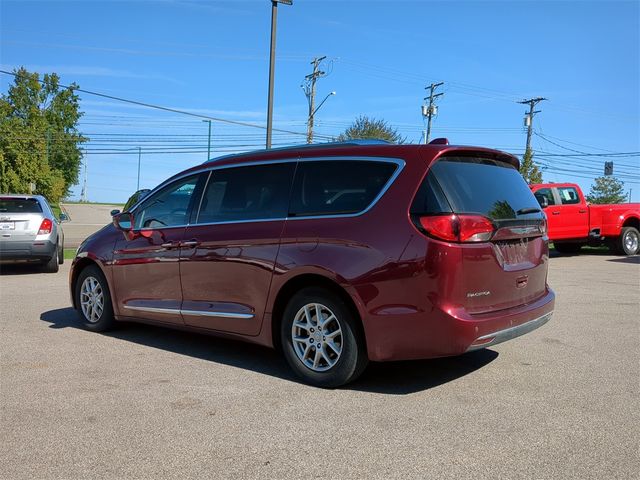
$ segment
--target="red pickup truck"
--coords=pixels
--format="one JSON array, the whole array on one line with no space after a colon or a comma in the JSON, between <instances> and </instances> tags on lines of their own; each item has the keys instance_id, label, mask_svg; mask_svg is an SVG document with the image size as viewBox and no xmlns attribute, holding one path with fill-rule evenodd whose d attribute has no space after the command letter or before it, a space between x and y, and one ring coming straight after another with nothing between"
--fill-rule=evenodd
<instances>
[{"instance_id":1,"label":"red pickup truck","mask_svg":"<svg viewBox=\"0 0 640 480\"><path fill-rule=\"evenodd\" d=\"M546 214L548 225L548 235L557 251L563 253L577 253L583 245L592 245L607 244L613 250L620 254L627 255L638 254L640 241L640 203L633 203L600 205L588 205L579 186L572 183L531 184L531 189Z\"/></svg>"}]
</instances>

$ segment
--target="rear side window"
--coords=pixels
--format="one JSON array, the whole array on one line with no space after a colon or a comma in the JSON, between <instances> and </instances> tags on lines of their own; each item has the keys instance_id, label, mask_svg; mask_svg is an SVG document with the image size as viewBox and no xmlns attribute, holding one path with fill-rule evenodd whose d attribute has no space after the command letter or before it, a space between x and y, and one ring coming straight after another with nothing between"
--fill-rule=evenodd
<instances>
[{"instance_id":1,"label":"rear side window","mask_svg":"<svg viewBox=\"0 0 640 480\"><path fill-rule=\"evenodd\" d=\"M306 216L352 214L361 212L369 207L386 185L397 168L396 164L390 162L346 160L328 160L326 161L301 161L298 165L293 190L289 215L294 216Z\"/></svg>"},{"instance_id":2,"label":"rear side window","mask_svg":"<svg viewBox=\"0 0 640 480\"><path fill-rule=\"evenodd\" d=\"M542 198L542 197L546 198L549 206L557 204L555 203L555 199L552 190L549 188L544 188L536 191L534 195L538 198Z\"/></svg>"},{"instance_id":3,"label":"rear side window","mask_svg":"<svg viewBox=\"0 0 640 480\"><path fill-rule=\"evenodd\" d=\"M577 190L573 187L558 187L558 191L562 204L565 205L580 204L580 199L578 195Z\"/></svg>"},{"instance_id":4,"label":"rear side window","mask_svg":"<svg viewBox=\"0 0 640 480\"><path fill-rule=\"evenodd\" d=\"M516 168L510 164L487 158L463 157L444 157L433 164L431 171L454 213L480 214L494 220L524 218L528 215L540 216L540 206L524 180ZM518 214L524 210L529 210L534 212Z\"/></svg>"},{"instance_id":5,"label":"rear side window","mask_svg":"<svg viewBox=\"0 0 640 480\"><path fill-rule=\"evenodd\" d=\"M6 198L0 198L0 212L3 213L5 212L10 213L41 213L42 209L39 203L36 199L28 199Z\"/></svg>"},{"instance_id":6,"label":"rear side window","mask_svg":"<svg viewBox=\"0 0 640 480\"><path fill-rule=\"evenodd\" d=\"M287 210L292 179L295 168L295 163L278 163L280 164L261 165L213 170L203 196L199 214L196 223L209 223L283 218L287 217Z\"/></svg>"}]
</instances>

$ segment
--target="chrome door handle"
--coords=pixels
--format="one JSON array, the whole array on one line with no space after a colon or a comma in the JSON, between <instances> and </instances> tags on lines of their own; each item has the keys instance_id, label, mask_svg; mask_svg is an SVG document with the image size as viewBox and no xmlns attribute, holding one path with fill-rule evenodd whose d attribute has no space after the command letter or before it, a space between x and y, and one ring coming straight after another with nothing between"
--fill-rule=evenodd
<instances>
[{"instance_id":1,"label":"chrome door handle","mask_svg":"<svg viewBox=\"0 0 640 480\"><path fill-rule=\"evenodd\" d=\"M585 209L581 209L583 210L579 210L579 213L587 213L587 210Z\"/></svg>"},{"instance_id":2,"label":"chrome door handle","mask_svg":"<svg viewBox=\"0 0 640 480\"><path fill-rule=\"evenodd\" d=\"M183 247L190 248L194 248L201 244L200 243L200 242L196 240L191 240L189 241L181 242L180 246Z\"/></svg>"},{"instance_id":3,"label":"chrome door handle","mask_svg":"<svg viewBox=\"0 0 640 480\"><path fill-rule=\"evenodd\" d=\"M559 215L560 213L560 211L554 211L553 210L552 215Z\"/></svg>"}]
</instances>

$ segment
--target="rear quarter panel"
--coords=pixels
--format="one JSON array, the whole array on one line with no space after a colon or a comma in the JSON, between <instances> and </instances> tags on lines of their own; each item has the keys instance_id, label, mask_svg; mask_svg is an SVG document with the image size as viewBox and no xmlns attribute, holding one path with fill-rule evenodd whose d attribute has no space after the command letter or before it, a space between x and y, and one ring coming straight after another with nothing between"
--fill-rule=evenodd
<instances>
[{"instance_id":1,"label":"rear quarter panel","mask_svg":"<svg viewBox=\"0 0 640 480\"><path fill-rule=\"evenodd\" d=\"M602 236L611 237L619 236L621 232L622 227L627 220L631 218L640 219L640 203L628 203L630 204L606 205L590 205L590 210L592 217L599 219Z\"/></svg>"}]
</instances>

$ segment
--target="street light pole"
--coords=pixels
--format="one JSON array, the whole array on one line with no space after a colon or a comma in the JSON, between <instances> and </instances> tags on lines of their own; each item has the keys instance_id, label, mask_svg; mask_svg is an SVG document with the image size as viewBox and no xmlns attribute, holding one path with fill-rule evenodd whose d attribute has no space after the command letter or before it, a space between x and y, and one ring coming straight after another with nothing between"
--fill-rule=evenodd
<instances>
[{"instance_id":1,"label":"street light pole","mask_svg":"<svg viewBox=\"0 0 640 480\"><path fill-rule=\"evenodd\" d=\"M211 153L210 155L211 147L211 125L212 121L210 120L203 120L203 122L207 122L208 124L208 142L207 159L208 161L211 157Z\"/></svg>"},{"instance_id":2,"label":"street light pole","mask_svg":"<svg viewBox=\"0 0 640 480\"><path fill-rule=\"evenodd\" d=\"M137 187L136 191L140 190L140 179L141 159L141 147L138 147L139 152L138 161L137 183Z\"/></svg>"},{"instance_id":3,"label":"street light pole","mask_svg":"<svg viewBox=\"0 0 640 480\"><path fill-rule=\"evenodd\" d=\"M310 101L309 111L309 115L307 125L307 143L310 144L313 142L313 133L314 119L315 113L319 110L329 97L335 95L337 92L333 91L328 94L325 97L317 107L311 111L313 105Z\"/></svg>"},{"instance_id":4,"label":"street light pole","mask_svg":"<svg viewBox=\"0 0 640 480\"><path fill-rule=\"evenodd\" d=\"M277 7L279 2L288 5L292 5L293 1L291 0L271 0L272 6L271 29L270 57L269 76L267 122L266 145L267 150L271 148L272 140L273 107L275 63L276 37L277 13Z\"/></svg>"}]
</instances>

